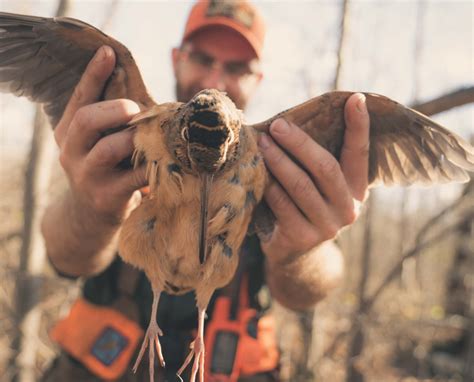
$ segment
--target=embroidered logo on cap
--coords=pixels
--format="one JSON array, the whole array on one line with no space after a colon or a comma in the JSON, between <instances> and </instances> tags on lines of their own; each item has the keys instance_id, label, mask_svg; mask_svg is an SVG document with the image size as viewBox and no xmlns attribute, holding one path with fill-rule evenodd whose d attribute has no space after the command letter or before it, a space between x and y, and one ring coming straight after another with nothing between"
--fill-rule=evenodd
<instances>
[{"instance_id":1,"label":"embroidered logo on cap","mask_svg":"<svg viewBox=\"0 0 474 382\"><path fill-rule=\"evenodd\" d=\"M211 0L208 7L206 14L207 17L226 17L231 19L243 25L247 28L251 28L254 20L254 12L252 8L245 2L233 0Z\"/></svg>"}]
</instances>

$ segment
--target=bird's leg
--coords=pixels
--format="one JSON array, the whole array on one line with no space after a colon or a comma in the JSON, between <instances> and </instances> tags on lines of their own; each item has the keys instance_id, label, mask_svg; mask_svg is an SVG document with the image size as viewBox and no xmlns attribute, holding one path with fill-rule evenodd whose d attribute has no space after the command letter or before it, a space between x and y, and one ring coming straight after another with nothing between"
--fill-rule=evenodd
<instances>
[{"instance_id":1,"label":"bird's leg","mask_svg":"<svg viewBox=\"0 0 474 382\"><path fill-rule=\"evenodd\" d=\"M199 382L204 382L204 361L205 357L204 338L204 323L206 312L206 308L199 308L198 313L198 333L195 339L190 345L191 350L184 363L178 371L177 376L182 380L180 376L189 364L194 356L194 361L192 369L190 382L195 382L197 373L199 370Z\"/></svg>"},{"instance_id":2,"label":"bird's leg","mask_svg":"<svg viewBox=\"0 0 474 382\"><path fill-rule=\"evenodd\" d=\"M150 382L154 382L154 364L155 348L156 346L157 355L161 365L163 368L165 366L165 362L162 353L161 345L158 336L162 336L163 334L156 321L157 310L160 296L161 294L161 290L153 289L154 298L153 298L151 318L150 319L150 323L145 335L138 357L133 368L133 372L136 373L139 365L146 349L149 345L149 366Z\"/></svg>"}]
</instances>

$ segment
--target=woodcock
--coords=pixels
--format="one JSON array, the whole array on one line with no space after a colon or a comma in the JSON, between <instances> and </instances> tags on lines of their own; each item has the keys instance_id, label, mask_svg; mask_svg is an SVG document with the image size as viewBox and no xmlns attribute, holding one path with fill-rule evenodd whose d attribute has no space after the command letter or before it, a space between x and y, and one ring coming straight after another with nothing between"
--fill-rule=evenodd
<instances>
[{"instance_id":1,"label":"woodcock","mask_svg":"<svg viewBox=\"0 0 474 382\"><path fill-rule=\"evenodd\" d=\"M351 92L330 92L283 112L264 122L254 125L245 124L242 114L225 95L214 90L203 90L189 102L156 104L148 94L134 59L125 46L88 24L69 18L46 18L0 13L0 88L43 104L53 126L57 124L73 91L88 63L100 46L109 45L116 52L116 67L103 93L103 99L127 98L136 102L142 111L129 123L136 126L134 163L146 162L151 192L123 225L118 253L126 261L144 270L152 285L154 296L150 324L135 366L135 371L148 345L150 360L150 379L153 380L154 351L164 367L159 338L162 333L156 322L156 312L161 291L177 294L195 290L199 315L198 332L190 353L179 373L194 359L190 380L203 379L204 361L203 331L206 307L214 290L229 283L237 267L239 250L252 217L255 228L268 234L272 230L273 216L261 200L267 179L267 172L256 143L259 132L266 132L274 118L281 117L301 127L338 159L343 141L344 127L343 107ZM380 95L365 93L370 118L369 183L404 184L467 181L467 171L474 171L474 150L467 142L423 115Z\"/></svg>"}]
</instances>

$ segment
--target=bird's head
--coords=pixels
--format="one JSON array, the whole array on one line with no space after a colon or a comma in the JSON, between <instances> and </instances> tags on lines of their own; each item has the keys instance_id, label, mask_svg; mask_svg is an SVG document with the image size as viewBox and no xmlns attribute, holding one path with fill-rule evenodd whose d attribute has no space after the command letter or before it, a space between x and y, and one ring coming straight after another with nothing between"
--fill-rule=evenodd
<instances>
[{"instance_id":1,"label":"bird's head","mask_svg":"<svg viewBox=\"0 0 474 382\"><path fill-rule=\"evenodd\" d=\"M205 89L198 93L183 107L180 122L180 132L181 138L186 147L186 155L193 172L214 174L228 167L238 158L241 126L243 118L241 113L230 99L223 93L213 89Z\"/></svg>"}]
</instances>

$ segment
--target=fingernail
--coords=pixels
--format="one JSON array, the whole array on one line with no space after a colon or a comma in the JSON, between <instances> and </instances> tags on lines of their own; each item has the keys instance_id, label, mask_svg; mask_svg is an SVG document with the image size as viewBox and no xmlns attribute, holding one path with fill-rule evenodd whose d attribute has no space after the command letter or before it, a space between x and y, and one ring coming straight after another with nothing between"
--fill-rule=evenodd
<instances>
[{"instance_id":1,"label":"fingernail","mask_svg":"<svg viewBox=\"0 0 474 382\"><path fill-rule=\"evenodd\" d=\"M260 147L265 150L266 149L270 146L269 136L268 138L267 134L264 133L260 135L258 142L259 147Z\"/></svg>"},{"instance_id":2,"label":"fingernail","mask_svg":"<svg viewBox=\"0 0 474 382\"><path fill-rule=\"evenodd\" d=\"M111 48L107 46L102 46L97 52L95 56L95 60L96 62L100 62L104 60L111 55Z\"/></svg>"},{"instance_id":3,"label":"fingernail","mask_svg":"<svg viewBox=\"0 0 474 382\"><path fill-rule=\"evenodd\" d=\"M358 96L358 100L356 106L357 110L361 113L366 113L367 109L366 108L366 98L363 94L359 94Z\"/></svg>"},{"instance_id":4,"label":"fingernail","mask_svg":"<svg viewBox=\"0 0 474 382\"><path fill-rule=\"evenodd\" d=\"M278 134L286 134L289 132L290 128L288 123L283 119L276 119L271 126L271 130L272 132L276 132Z\"/></svg>"}]
</instances>

